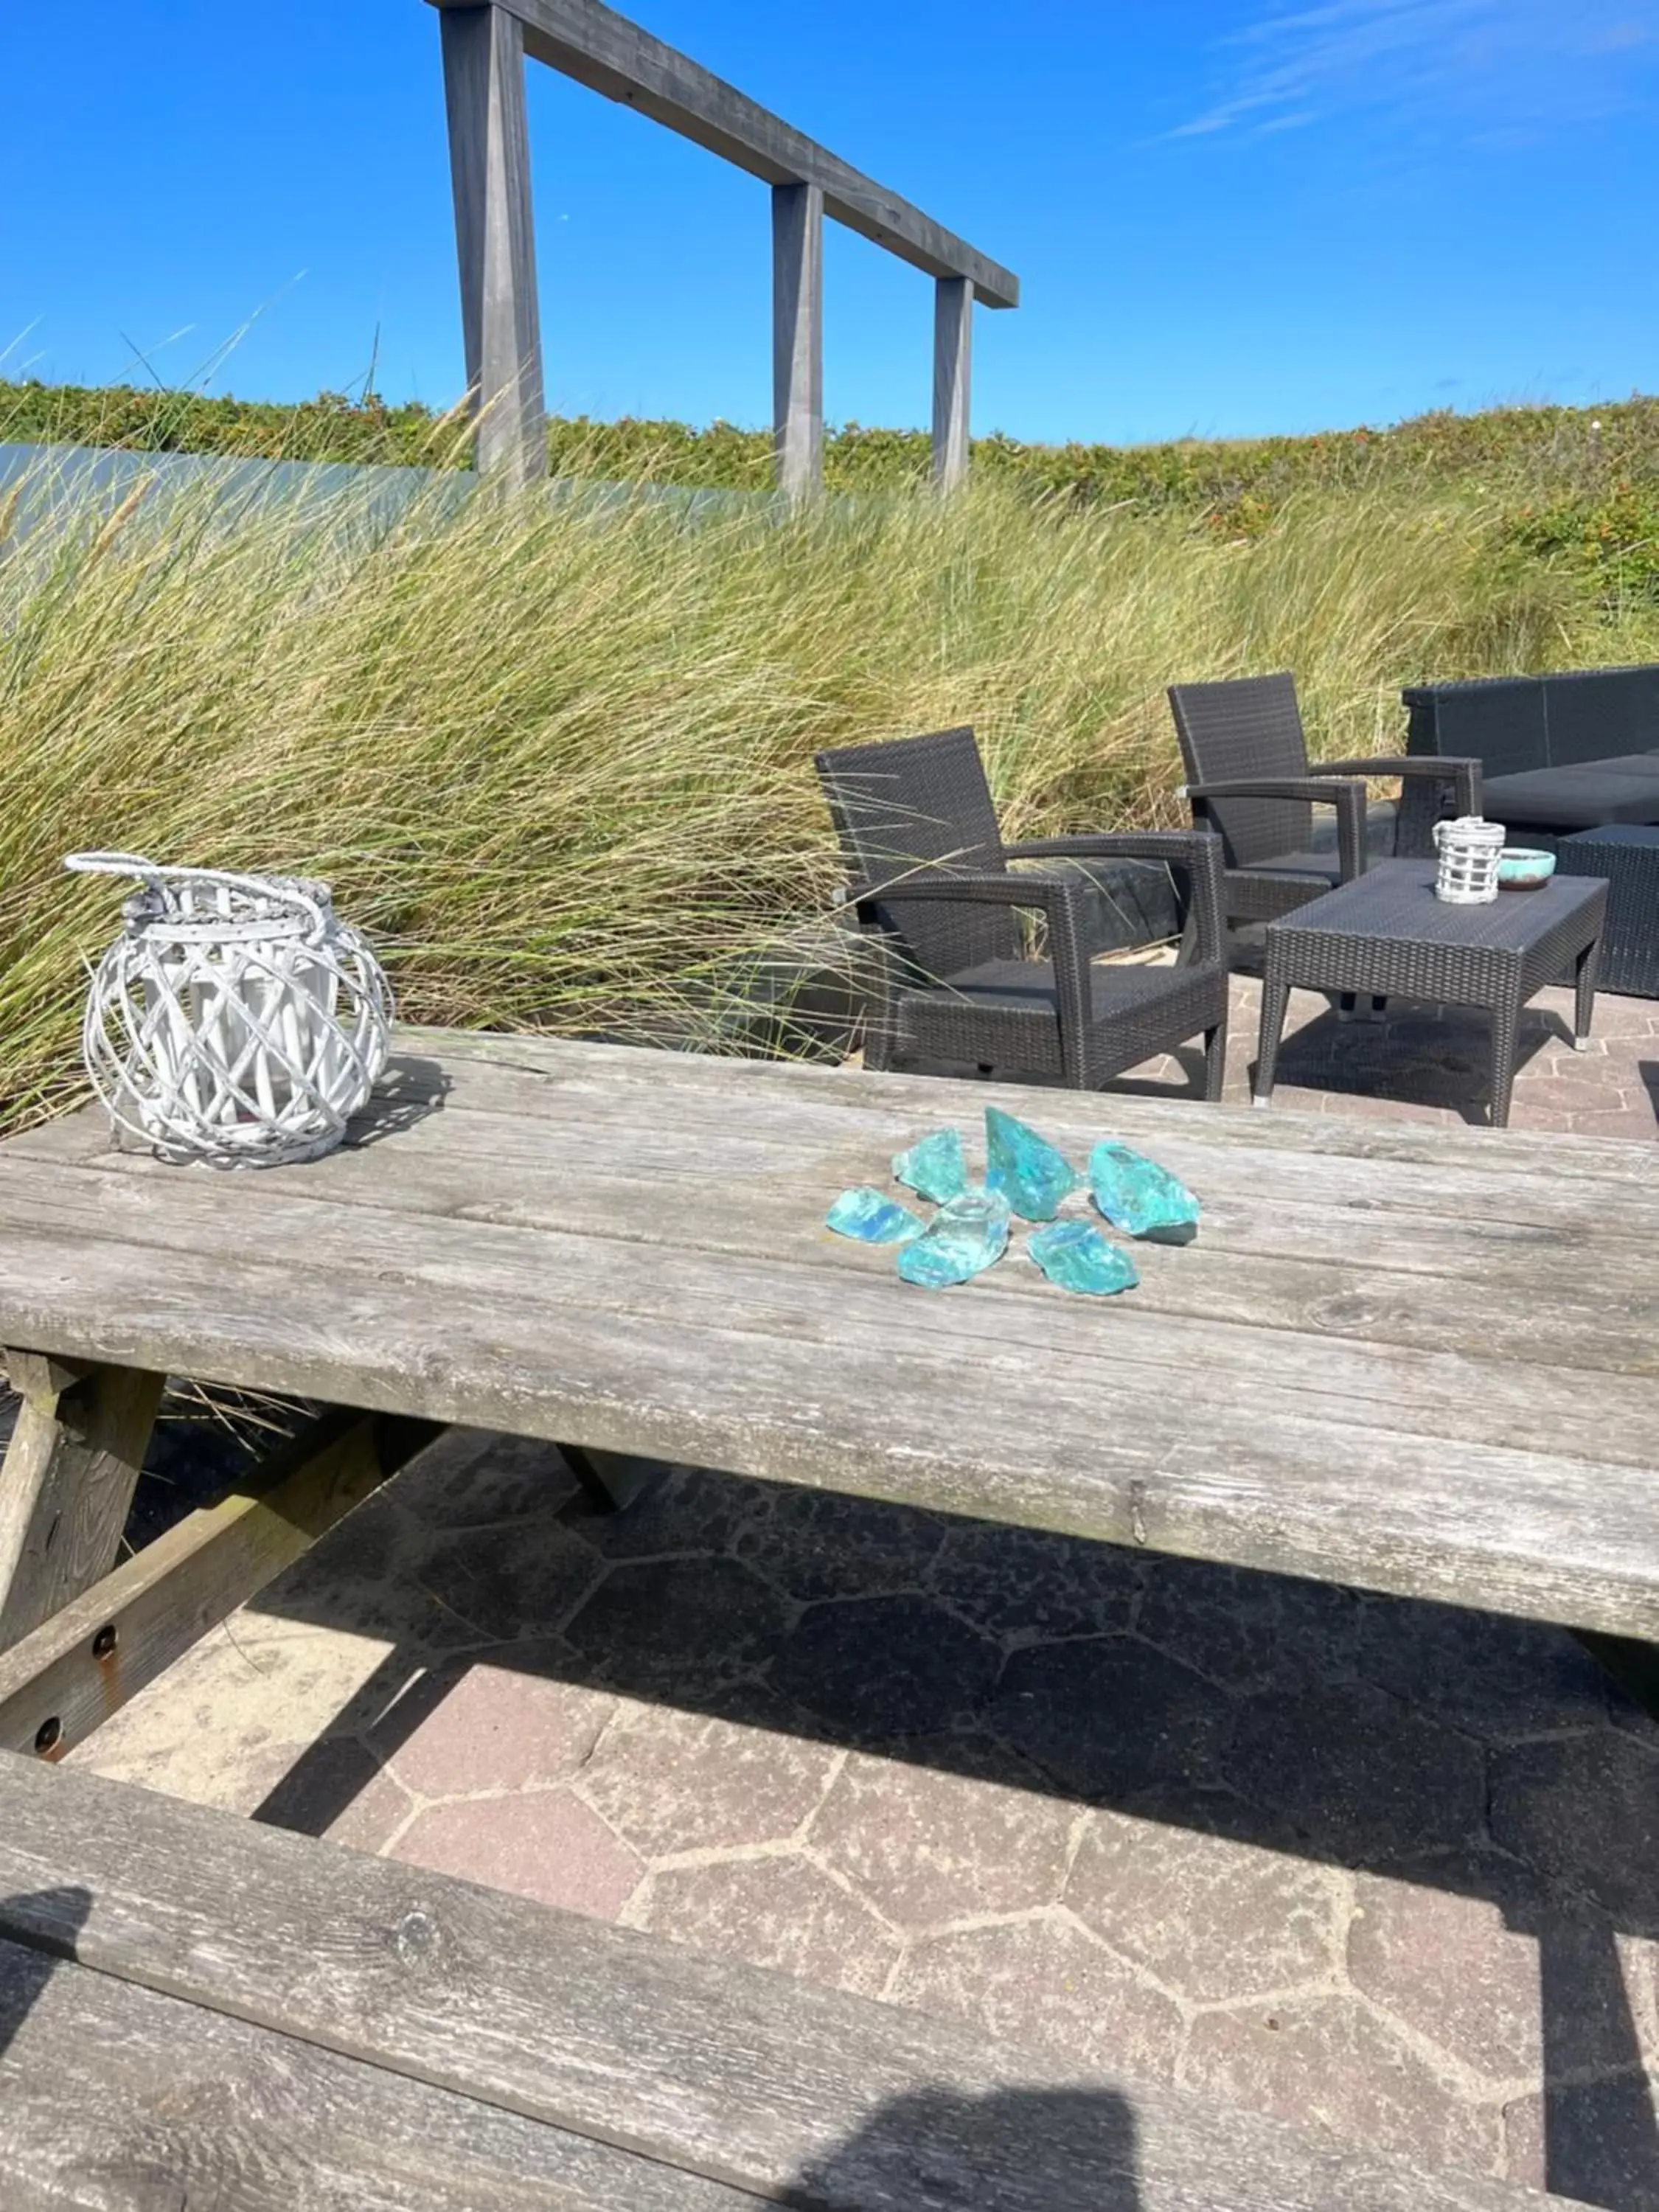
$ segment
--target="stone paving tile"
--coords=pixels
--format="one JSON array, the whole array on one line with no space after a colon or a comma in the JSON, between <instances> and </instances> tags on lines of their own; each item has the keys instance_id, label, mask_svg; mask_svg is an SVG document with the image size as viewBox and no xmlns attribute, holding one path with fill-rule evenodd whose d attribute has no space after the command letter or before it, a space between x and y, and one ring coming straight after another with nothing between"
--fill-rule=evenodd
<instances>
[{"instance_id":1,"label":"stone paving tile","mask_svg":"<svg viewBox=\"0 0 1659 2212\"><path fill-rule=\"evenodd\" d=\"M615 1919L638 1887L644 1871L642 1862L593 1811L565 1790L479 1800L453 1800L422 1809L390 1846L387 1855L404 1862L496 1887L599 1918Z\"/></svg>"},{"instance_id":2,"label":"stone paving tile","mask_svg":"<svg viewBox=\"0 0 1659 2212\"><path fill-rule=\"evenodd\" d=\"M1495 2087L1536 2074L1544 2061L1544 2007L1540 2000L1540 1936L1549 1950L1549 2032L1553 2064L1569 2075L1617 2071L1637 2059L1618 1942L1611 1923L1553 1894L1536 1875L1505 1855L1491 1850L1422 1860L1389 1875L1362 1874L1357 1878L1347 1944L1347 1971L1355 1988L1463 2066L1488 2077ZM1642 1973L1646 1961L1632 1960L1633 1972Z\"/></svg>"},{"instance_id":3,"label":"stone paving tile","mask_svg":"<svg viewBox=\"0 0 1659 2212\"><path fill-rule=\"evenodd\" d=\"M1063 1913L1049 1914L920 1939L909 1947L888 1990L893 2001L939 2015L957 2016L1003 2038L1042 2045L1095 2064L1120 2069L1130 2078L1169 2079L1179 2057L1186 2030L1177 2003Z\"/></svg>"},{"instance_id":4,"label":"stone paving tile","mask_svg":"<svg viewBox=\"0 0 1659 2212\"><path fill-rule=\"evenodd\" d=\"M564 1634L597 1670L633 1691L652 1683L682 1692L749 1673L776 1654L794 1610L774 1588L734 1559L628 1561L613 1567L564 1626Z\"/></svg>"},{"instance_id":5,"label":"stone paving tile","mask_svg":"<svg viewBox=\"0 0 1659 2212\"><path fill-rule=\"evenodd\" d=\"M937 1733L969 1721L996 1678L1002 1656L994 1644L920 1596L904 1595L820 1604L808 1608L773 1665L772 1682L809 1712L830 1713L855 1735L920 1735Z\"/></svg>"},{"instance_id":6,"label":"stone paving tile","mask_svg":"<svg viewBox=\"0 0 1659 2212\"><path fill-rule=\"evenodd\" d=\"M1088 1823L1064 1897L1068 1908L1119 1954L1151 1971L1165 1987L1194 2002L1221 2001L1328 1982L1337 1972L1348 1904L1344 1878L1304 1858L1229 1839L1224 1829L1177 1828L1161 1821L1102 1810Z\"/></svg>"},{"instance_id":7,"label":"stone paving tile","mask_svg":"<svg viewBox=\"0 0 1659 2212\"><path fill-rule=\"evenodd\" d=\"M871 1996L878 1995L902 1950L898 1936L885 1929L869 1905L802 1856L767 1856L657 1872L650 1877L629 1917L630 1923L708 1951L788 1972L841 1989Z\"/></svg>"},{"instance_id":8,"label":"stone paving tile","mask_svg":"<svg viewBox=\"0 0 1659 2212\"><path fill-rule=\"evenodd\" d=\"M1229 1717L1210 1683L1170 1656L1127 1638L1105 1638L1027 1646L1011 1656L984 1715L986 1726L1079 1798L1121 1801L1177 1776L1188 1784L1212 1779Z\"/></svg>"},{"instance_id":9,"label":"stone paving tile","mask_svg":"<svg viewBox=\"0 0 1659 2212\"><path fill-rule=\"evenodd\" d=\"M530 1789L564 1779L586 1763L616 1711L615 1699L583 1684L550 1680L499 1664L465 1662L434 1678L424 1716L410 1732L384 1745L385 1760L404 1787L425 1798Z\"/></svg>"},{"instance_id":10,"label":"stone paving tile","mask_svg":"<svg viewBox=\"0 0 1659 2212\"><path fill-rule=\"evenodd\" d=\"M1181 2069L1182 2086L1227 2102L1250 2107L1303 2125L1322 2125L1426 2163L1494 2171L1503 2158L1501 2111L1495 2104L1477 2102L1356 1996L1334 1994L1276 2000L1235 2009L1202 2012L1194 2023Z\"/></svg>"},{"instance_id":11,"label":"stone paving tile","mask_svg":"<svg viewBox=\"0 0 1659 2212\"><path fill-rule=\"evenodd\" d=\"M917 1930L987 1913L1012 1913L1056 1903L1066 1881L1078 1816L1069 1802L997 1779L995 1759L977 1760L957 1748L957 1771L854 1753L845 1764L813 1822L809 1840L816 1856L841 1874L896 1926Z\"/></svg>"},{"instance_id":12,"label":"stone paving tile","mask_svg":"<svg viewBox=\"0 0 1659 2212\"><path fill-rule=\"evenodd\" d=\"M1496 1841L1551 1882L1608 1912L1626 1932L1659 1938L1659 1759L1646 1743L1626 1733L1613 1731L1518 1746L1495 1754L1492 1778L1492 1831Z\"/></svg>"},{"instance_id":13,"label":"stone paving tile","mask_svg":"<svg viewBox=\"0 0 1659 2212\"><path fill-rule=\"evenodd\" d=\"M1486 1778L1483 1752L1474 1741L1427 1714L1361 1681L1254 1695L1236 1713L1222 1766L1233 1788L1289 1825L1313 1854L1340 1864L1373 1863L1440 1846L1449 1848L1472 1844L1485 1832Z\"/></svg>"},{"instance_id":14,"label":"stone paving tile","mask_svg":"<svg viewBox=\"0 0 1659 2212\"><path fill-rule=\"evenodd\" d=\"M1505 2173L1512 2180L1590 2204L1617 2208L1617 2212L1659 2212L1659 2166L1655 2164L1654 2144L1659 2135L1652 2082L1638 2073L1614 2080L1555 2087L1546 2097L1534 2094L1516 2100L1505 2112Z\"/></svg>"},{"instance_id":15,"label":"stone paving tile","mask_svg":"<svg viewBox=\"0 0 1659 2212\"><path fill-rule=\"evenodd\" d=\"M779 1510L773 1498L757 1488L754 1511L739 1528L732 1546L732 1554L793 1599L802 1601L895 1593L921 1588L944 1539L945 1524L936 1516L894 1505L879 1516L872 1515L866 1502L832 1492L806 1492Z\"/></svg>"},{"instance_id":16,"label":"stone paving tile","mask_svg":"<svg viewBox=\"0 0 1659 2212\"><path fill-rule=\"evenodd\" d=\"M634 1848L648 1857L788 1840L812 1817L837 1771L843 1756L835 1749L772 1728L666 1706L624 1701L580 1772L578 1792Z\"/></svg>"},{"instance_id":17,"label":"stone paving tile","mask_svg":"<svg viewBox=\"0 0 1659 2212\"><path fill-rule=\"evenodd\" d=\"M949 1523L927 1574L928 1587L955 1613L984 1632L1014 1644L1096 1633L1129 1626L1145 1574L1143 1563L1118 1547L1079 1541L1036 1530L1008 1529L979 1522Z\"/></svg>"}]
</instances>

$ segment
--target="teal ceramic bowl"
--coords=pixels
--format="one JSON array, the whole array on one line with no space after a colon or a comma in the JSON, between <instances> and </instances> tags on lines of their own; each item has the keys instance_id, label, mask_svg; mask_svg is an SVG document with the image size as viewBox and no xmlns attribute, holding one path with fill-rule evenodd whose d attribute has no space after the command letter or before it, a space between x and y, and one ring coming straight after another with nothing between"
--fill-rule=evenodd
<instances>
[{"instance_id":1,"label":"teal ceramic bowl","mask_svg":"<svg viewBox=\"0 0 1659 2212\"><path fill-rule=\"evenodd\" d=\"M1506 847L1501 853L1498 878L1500 890L1528 890L1539 887L1550 878L1555 869L1556 857L1553 854L1535 848Z\"/></svg>"}]
</instances>

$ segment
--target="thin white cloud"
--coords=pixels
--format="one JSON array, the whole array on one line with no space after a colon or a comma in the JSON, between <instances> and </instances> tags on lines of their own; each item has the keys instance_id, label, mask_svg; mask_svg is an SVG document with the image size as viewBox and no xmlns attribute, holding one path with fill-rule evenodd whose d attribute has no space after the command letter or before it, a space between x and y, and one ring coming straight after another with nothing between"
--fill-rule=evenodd
<instances>
[{"instance_id":1,"label":"thin white cloud","mask_svg":"<svg viewBox=\"0 0 1659 2212\"><path fill-rule=\"evenodd\" d=\"M1217 49L1217 80L1208 102L1172 134L1181 138L1278 131L1358 110L1407 112L1423 127L1453 118L1461 128L1506 133L1556 121L1583 121L1628 104L1659 57L1659 0L1322 0L1322 5L1287 5L1282 1Z\"/></svg>"}]
</instances>

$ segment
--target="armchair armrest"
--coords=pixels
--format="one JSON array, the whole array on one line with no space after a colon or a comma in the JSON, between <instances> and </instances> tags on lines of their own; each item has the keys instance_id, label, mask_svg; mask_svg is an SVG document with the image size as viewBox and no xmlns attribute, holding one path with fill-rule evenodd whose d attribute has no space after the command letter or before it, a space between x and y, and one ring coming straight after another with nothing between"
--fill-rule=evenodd
<instances>
[{"instance_id":1,"label":"armchair armrest","mask_svg":"<svg viewBox=\"0 0 1659 2212\"><path fill-rule=\"evenodd\" d=\"M1206 831L1148 831L1084 834L1024 842L1004 848L1009 860L1033 860L1047 858L1125 859L1161 862L1181 872L1187 878L1188 897L1194 930L1192 957L1197 963L1222 960L1222 841Z\"/></svg>"},{"instance_id":2,"label":"armchair armrest","mask_svg":"<svg viewBox=\"0 0 1659 2212\"><path fill-rule=\"evenodd\" d=\"M1345 884L1365 872L1367 859L1365 839L1366 792L1363 781L1340 780L1334 772L1322 776L1311 773L1301 777L1253 777L1184 784L1181 792L1193 805L1195 817L1201 822L1208 817L1209 802L1219 799L1249 797L1305 800L1335 807L1338 819L1338 844L1340 880Z\"/></svg>"},{"instance_id":3,"label":"armchair armrest","mask_svg":"<svg viewBox=\"0 0 1659 2212\"><path fill-rule=\"evenodd\" d=\"M1437 781L1452 786L1456 811L1460 814L1479 814L1482 804L1482 763L1478 757L1418 756L1384 756L1313 764L1314 774L1341 777L1371 777L1400 776L1403 781L1416 778Z\"/></svg>"}]
</instances>

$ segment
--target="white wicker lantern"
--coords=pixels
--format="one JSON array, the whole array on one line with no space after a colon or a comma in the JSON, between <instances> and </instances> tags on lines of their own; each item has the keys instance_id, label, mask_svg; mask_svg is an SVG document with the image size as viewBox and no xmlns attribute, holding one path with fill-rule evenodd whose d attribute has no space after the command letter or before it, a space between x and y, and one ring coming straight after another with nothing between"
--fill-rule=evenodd
<instances>
[{"instance_id":1,"label":"white wicker lantern","mask_svg":"<svg viewBox=\"0 0 1659 2212\"><path fill-rule=\"evenodd\" d=\"M1480 904L1495 902L1498 895L1498 869L1507 833L1504 825L1489 823L1476 815L1436 822L1432 835L1438 856L1435 894L1443 902Z\"/></svg>"},{"instance_id":2,"label":"white wicker lantern","mask_svg":"<svg viewBox=\"0 0 1659 2212\"><path fill-rule=\"evenodd\" d=\"M329 887L320 883L156 866L132 854L94 852L69 857L70 871L138 878L143 888L125 902L125 929L93 973L82 1036L87 1071L118 1133L142 1140L168 1161L270 1165L317 1158L340 1143L349 1119L366 1103L387 1057L392 996L383 970L361 935L335 917Z\"/></svg>"}]
</instances>

